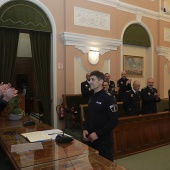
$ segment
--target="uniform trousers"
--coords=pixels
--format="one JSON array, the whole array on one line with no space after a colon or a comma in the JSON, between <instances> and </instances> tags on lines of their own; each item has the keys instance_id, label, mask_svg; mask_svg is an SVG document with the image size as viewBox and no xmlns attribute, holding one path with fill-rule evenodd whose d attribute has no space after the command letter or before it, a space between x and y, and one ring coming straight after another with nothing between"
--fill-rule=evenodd
<instances>
[{"instance_id":1,"label":"uniform trousers","mask_svg":"<svg viewBox=\"0 0 170 170\"><path fill-rule=\"evenodd\" d=\"M105 135L102 137L93 142L94 143L89 142L89 146L90 146L95 149L99 151L99 155L100 155L111 161L113 161L113 155L114 157L113 152L113 134L108 134L110 135Z\"/></svg>"}]
</instances>

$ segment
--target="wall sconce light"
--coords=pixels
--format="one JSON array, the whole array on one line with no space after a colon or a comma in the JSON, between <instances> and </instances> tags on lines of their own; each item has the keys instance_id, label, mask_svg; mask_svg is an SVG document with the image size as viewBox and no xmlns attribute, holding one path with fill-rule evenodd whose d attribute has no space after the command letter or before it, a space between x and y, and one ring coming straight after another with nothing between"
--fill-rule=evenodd
<instances>
[{"instance_id":1,"label":"wall sconce light","mask_svg":"<svg viewBox=\"0 0 170 170\"><path fill-rule=\"evenodd\" d=\"M99 51L96 51L90 50L88 54L88 60L90 63L90 64L94 65L98 63L99 61Z\"/></svg>"}]
</instances>

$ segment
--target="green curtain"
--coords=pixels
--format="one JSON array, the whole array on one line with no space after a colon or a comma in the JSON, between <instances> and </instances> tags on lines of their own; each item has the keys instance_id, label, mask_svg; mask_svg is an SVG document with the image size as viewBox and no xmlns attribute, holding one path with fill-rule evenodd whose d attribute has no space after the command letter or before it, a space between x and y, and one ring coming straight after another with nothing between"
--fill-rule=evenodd
<instances>
[{"instance_id":1,"label":"green curtain","mask_svg":"<svg viewBox=\"0 0 170 170\"><path fill-rule=\"evenodd\" d=\"M31 31L30 33L30 37L31 43L32 54L34 65L37 81L37 88L39 96L44 108L44 112L43 119L44 123L51 125L51 104L50 85L50 60L51 34L46 32Z\"/></svg>"},{"instance_id":2,"label":"green curtain","mask_svg":"<svg viewBox=\"0 0 170 170\"><path fill-rule=\"evenodd\" d=\"M0 82L2 82L7 83L12 82L13 75L16 58L18 45L19 34L19 30L15 29L4 28L0 27Z\"/></svg>"}]
</instances>

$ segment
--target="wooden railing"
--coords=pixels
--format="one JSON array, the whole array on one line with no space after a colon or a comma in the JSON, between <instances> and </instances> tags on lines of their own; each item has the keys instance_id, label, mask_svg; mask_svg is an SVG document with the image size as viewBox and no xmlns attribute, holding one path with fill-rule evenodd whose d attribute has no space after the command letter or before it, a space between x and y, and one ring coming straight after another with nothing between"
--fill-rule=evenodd
<instances>
[{"instance_id":1,"label":"wooden railing","mask_svg":"<svg viewBox=\"0 0 170 170\"><path fill-rule=\"evenodd\" d=\"M119 118L119 125L115 128L113 133L114 135L114 153L115 159L123 157L137 153L144 151L162 146L168 144L170 144L170 112L159 112L161 113L156 113L138 116L134 116L124 117Z\"/></svg>"}]
</instances>

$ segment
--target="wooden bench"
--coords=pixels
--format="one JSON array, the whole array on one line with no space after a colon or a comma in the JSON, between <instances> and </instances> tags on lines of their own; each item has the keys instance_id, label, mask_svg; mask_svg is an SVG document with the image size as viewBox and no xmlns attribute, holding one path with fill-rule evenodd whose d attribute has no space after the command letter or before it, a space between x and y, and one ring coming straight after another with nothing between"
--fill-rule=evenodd
<instances>
[{"instance_id":1,"label":"wooden bench","mask_svg":"<svg viewBox=\"0 0 170 170\"><path fill-rule=\"evenodd\" d=\"M138 115L134 116L120 117L118 126L114 129L113 133L114 137L114 153L115 159L116 159L134 154L141 152L159 147L165 145L170 144L170 112L161 112L157 113L147 114L139 116Z\"/></svg>"},{"instance_id":2,"label":"wooden bench","mask_svg":"<svg viewBox=\"0 0 170 170\"><path fill-rule=\"evenodd\" d=\"M81 94L63 94L64 111L65 119L65 127L66 129L69 125L70 122L73 128L74 127L76 123L76 122L80 122L81 121L80 114L80 104L82 104L83 103L82 96Z\"/></svg>"}]
</instances>

